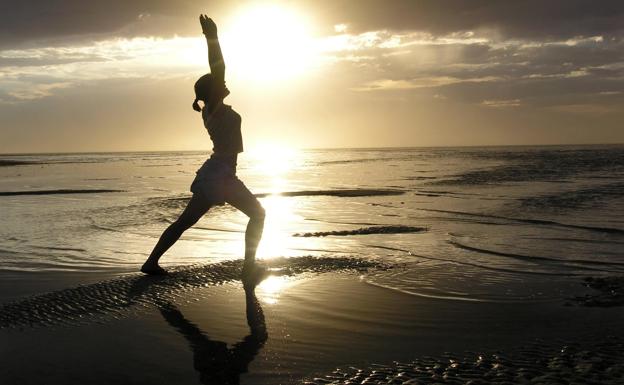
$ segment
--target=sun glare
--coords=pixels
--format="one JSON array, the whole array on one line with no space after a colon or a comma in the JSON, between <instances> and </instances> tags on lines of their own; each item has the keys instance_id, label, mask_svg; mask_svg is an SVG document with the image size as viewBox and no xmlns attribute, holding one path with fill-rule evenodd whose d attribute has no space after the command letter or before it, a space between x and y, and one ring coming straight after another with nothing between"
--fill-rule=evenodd
<instances>
[{"instance_id":1,"label":"sun glare","mask_svg":"<svg viewBox=\"0 0 624 385\"><path fill-rule=\"evenodd\" d=\"M221 35L222 46L228 70L235 72L237 77L253 81L260 82L289 79L300 75L311 67L314 57L312 40L308 21L306 17L292 8L276 5L256 5L243 8L224 24Z\"/></svg>"},{"instance_id":2,"label":"sun glare","mask_svg":"<svg viewBox=\"0 0 624 385\"><path fill-rule=\"evenodd\" d=\"M271 276L264 280L257 286L257 295L262 299L264 303L272 305L277 303L280 295L284 289L292 283L292 281L290 281L285 277Z\"/></svg>"},{"instance_id":3,"label":"sun glare","mask_svg":"<svg viewBox=\"0 0 624 385\"><path fill-rule=\"evenodd\" d=\"M267 177L279 177L291 170L298 164L299 151L292 147L283 143L269 142L258 143L251 148L247 153L249 157L254 160L252 167L255 172L265 175Z\"/></svg>"}]
</instances>

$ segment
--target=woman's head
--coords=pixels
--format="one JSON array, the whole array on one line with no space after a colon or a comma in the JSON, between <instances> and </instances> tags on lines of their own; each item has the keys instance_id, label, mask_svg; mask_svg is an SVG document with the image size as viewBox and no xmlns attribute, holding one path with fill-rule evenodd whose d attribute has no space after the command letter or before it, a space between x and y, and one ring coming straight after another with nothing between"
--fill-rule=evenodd
<instances>
[{"instance_id":1,"label":"woman's head","mask_svg":"<svg viewBox=\"0 0 624 385\"><path fill-rule=\"evenodd\" d=\"M196 82L194 86L195 94L196 96L193 105L193 109L199 112L201 109L198 103L199 100L203 101L205 105L211 110L214 106L223 100L230 92L227 88L224 83L219 84L214 81L213 75L209 73L200 77ZM215 89L216 86L220 89Z\"/></svg>"}]
</instances>

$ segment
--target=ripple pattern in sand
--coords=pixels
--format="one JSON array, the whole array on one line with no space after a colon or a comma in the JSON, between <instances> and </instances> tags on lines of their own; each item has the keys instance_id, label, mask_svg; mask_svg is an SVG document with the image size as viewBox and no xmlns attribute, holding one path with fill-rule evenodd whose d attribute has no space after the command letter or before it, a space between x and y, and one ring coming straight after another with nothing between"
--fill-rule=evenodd
<instances>
[{"instance_id":1,"label":"ripple pattern in sand","mask_svg":"<svg viewBox=\"0 0 624 385\"><path fill-rule=\"evenodd\" d=\"M238 280L242 269L242 260L238 260L206 265L174 268L165 276L148 276L137 274L34 296L22 300L0 305L0 329L55 325L73 325L109 317L118 318L124 317L129 310L156 305L165 301L174 301L184 294L187 301L188 292L192 290ZM332 258L304 256L291 258L278 258L265 261L273 274L287 276L305 273L319 273L343 270L354 270L361 271L371 268L380 268L388 266L378 262L345 257Z\"/></svg>"},{"instance_id":2,"label":"ripple pattern in sand","mask_svg":"<svg viewBox=\"0 0 624 385\"><path fill-rule=\"evenodd\" d=\"M303 382L308 385L333 384L455 384L618 384L624 383L624 342L607 337L606 342L595 343L585 346L578 344L571 344L560 346L547 346L537 343L531 345L509 355L498 353L487 353L445 354L439 357L421 357L409 363L396 362L385 365L374 365L364 368L349 367L337 369L330 374Z\"/></svg>"}]
</instances>

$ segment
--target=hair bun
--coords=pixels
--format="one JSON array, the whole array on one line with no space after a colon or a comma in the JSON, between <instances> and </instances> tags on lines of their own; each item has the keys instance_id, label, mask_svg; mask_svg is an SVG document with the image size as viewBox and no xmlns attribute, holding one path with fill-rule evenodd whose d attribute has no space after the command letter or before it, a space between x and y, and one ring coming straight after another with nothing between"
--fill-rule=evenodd
<instances>
[{"instance_id":1,"label":"hair bun","mask_svg":"<svg viewBox=\"0 0 624 385\"><path fill-rule=\"evenodd\" d=\"M199 112L203 111L202 110L199 104L198 103L198 99L196 98L193 103L192 106L195 111Z\"/></svg>"}]
</instances>

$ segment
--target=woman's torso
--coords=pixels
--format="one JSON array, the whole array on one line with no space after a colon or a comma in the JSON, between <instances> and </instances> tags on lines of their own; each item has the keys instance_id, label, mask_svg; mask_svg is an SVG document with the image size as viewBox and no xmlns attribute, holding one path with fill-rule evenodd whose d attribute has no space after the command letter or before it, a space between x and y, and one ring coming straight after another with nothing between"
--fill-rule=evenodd
<instances>
[{"instance_id":1,"label":"woman's torso","mask_svg":"<svg viewBox=\"0 0 624 385\"><path fill-rule=\"evenodd\" d=\"M237 157L238 153L243 152L243 146L241 128L241 117L230 106L222 104L215 111L211 113L205 107L202 111L202 117L207 130L213 143L213 153L211 157L213 159L224 162L234 169L236 168Z\"/></svg>"}]
</instances>

